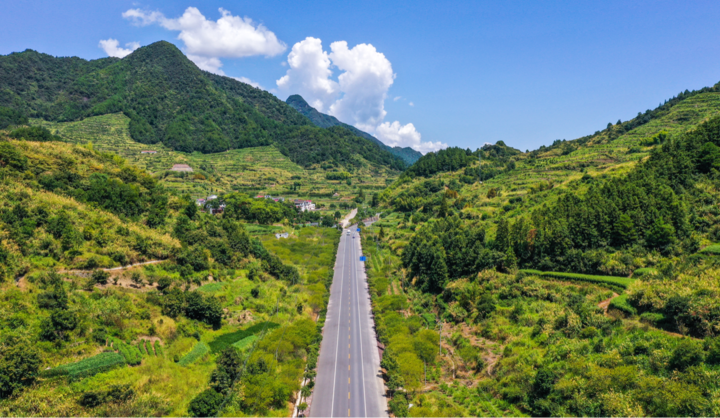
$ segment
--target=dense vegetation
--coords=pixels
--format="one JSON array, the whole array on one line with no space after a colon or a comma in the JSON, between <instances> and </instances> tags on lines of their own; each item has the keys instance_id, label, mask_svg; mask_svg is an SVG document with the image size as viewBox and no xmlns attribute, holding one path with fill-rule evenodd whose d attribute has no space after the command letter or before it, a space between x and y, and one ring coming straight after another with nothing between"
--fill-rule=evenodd
<instances>
[{"instance_id":1,"label":"dense vegetation","mask_svg":"<svg viewBox=\"0 0 720 418\"><path fill-rule=\"evenodd\" d=\"M133 139L144 144L161 143L172 149L185 152L215 153L232 149L276 144L280 150L298 164L308 166L325 161L352 164L355 153L369 160L398 170L404 167L403 161L369 141L342 127L327 130L313 127L308 120L272 95L228 78L211 75L200 70L169 42L158 42L139 49L124 59L109 59L86 61L76 58L54 58L31 51L0 57L0 104L46 120L73 121L91 116L122 112L130 118L130 134ZM38 93L32 94L34 82L43 85Z\"/></svg>"},{"instance_id":2,"label":"dense vegetation","mask_svg":"<svg viewBox=\"0 0 720 418\"><path fill-rule=\"evenodd\" d=\"M188 196L179 196L159 186L156 179L117 156L59 142L45 129L32 127L11 131L12 141L0 132L0 254L2 270L0 309L0 406L3 415L183 415L215 367L215 340L227 334L223 341L245 354L252 345L240 343L250 336L257 345L256 353L274 353L279 340L287 344L298 331L304 340L275 365L290 374L283 382L288 386L256 410L286 410L308 360L308 346L319 334L309 316L324 309L326 301L326 278L333 259L338 232L330 229L321 249L330 255L282 259L249 233L244 222L276 220L289 225L300 218L293 206L238 194L225 196L227 216L204 213ZM253 332L239 336L237 327L248 322ZM319 275L303 266L309 262L323 266ZM61 397L57 392L69 380L75 383ZM282 333L273 333L278 326L271 318L283 325ZM268 332L259 333L254 323ZM138 261L151 264L133 267Z\"/></svg>"}]
</instances>

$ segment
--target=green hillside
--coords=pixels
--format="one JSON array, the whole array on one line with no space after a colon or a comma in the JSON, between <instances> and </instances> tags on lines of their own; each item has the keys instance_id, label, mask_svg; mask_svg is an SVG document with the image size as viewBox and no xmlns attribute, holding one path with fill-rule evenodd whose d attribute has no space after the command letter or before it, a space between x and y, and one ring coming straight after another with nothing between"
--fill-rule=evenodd
<instances>
[{"instance_id":1,"label":"green hillside","mask_svg":"<svg viewBox=\"0 0 720 418\"><path fill-rule=\"evenodd\" d=\"M720 376L718 321L716 244L720 239L717 223L720 200L720 86L682 94L632 120L611 125L595 134L525 153L500 142L474 151L452 148L425 155L377 198L378 208L384 215L363 233L378 332L386 348L383 358L392 397L391 408L396 415L572 416L603 415L695 416L716 414L715 384L708 380L693 380L692 376ZM443 350L428 351L422 347L426 342ZM424 380L423 363L427 364L427 384Z\"/></svg>"},{"instance_id":2,"label":"green hillside","mask_svg":"<svg viewBox=\"0 0 720 418\"><path fill-rule=\"evenodd\" d=\"M367 139L375 143L382 148L399 157L409 165L414 163L423 155L409 147L389 147L373 136L350 125L341 122L335 117L321 113L312 107L299 95L291 95L285 102L306 117L315 125L322 128L329 128L335 126L341 126L348 129L359 136Z\"/></svg>"},{"instance_id":3,"label":"green hillside","mask_svg":"<svg viewBox=\"0 0 720 418\"><path fill-rule=\"evenodd\" d=\"M134 141L146 144L162 144L176 151L211 153L273 144L296 164L307 166L327 161L350 164L357 153L372 162L396 169L404 168L403 161L341 126L328 129L317 128L290 107L267 92L260 91L230 78L211 75L200 70L172 44L161 41L139 49L121 60L109 59L86 61L76 58L54 58L31 50L0 57L0 74L7 75L0 78L0 105L11 107L49 121L76 121L92 116L122 112L130 118L129 132Z\"/></svg>"},{"instance_id":4,"label":"green hillside","mask_svg":"<svg viewBox=\"0 0 720 418\"><path fill-rule=\"evenodd\" d=\"M30 123L48 128L67 142L82 145L91 143L94 149L120 155L131 163L148 171L166 187L181 193L188 193L194 199L235 191L239 191L254 195L258 194L296 198L310 199L325 206L327 210L344 202L348 204L357 196L359 187L370 193L384 189L398 174L384 166L370 162L358 156L347 166L326 163L305 167L297 165L272 146L254 147L209 154L177 152L160 144L147 145L133 141L129 134L129 119L121 113L91 117L75 122L49 122L33 118ZM170 171L174 164L187 164L194 170L190 174ZM334 173L348 173L348 178L329 179ZM155 154L143 154L142 151L155 151Z\"/></svg>"},{"instance_id":5,"label":"green hillside","mask_svg":"<svg viewBox=\"0 0 720 418\"><path fill-rule=\"evenodd\" d=\"M210 407L213 414L223 412L247 415L290 415L290 395L299 390L305 366L316 358L320 332L314 321L326 307L328 278L334 261L340 231L330 228L293 228L299 217L291 206L237 194L226 195L227 210L223 216L199 212L195 202L164 186L161 181L116 154L53 140L57 138L39 128L0 132L0 416L195 416ZM264 226L250 223L270 221L292 234L287 240L261 242L250 233ZM220 411L220 404L206 404L207 395L223 402L233 383L245 389L244 398L229 398ZM239 365L247 361L250 366L260 361L265 374L242 375ZM282 358L269 363L283 334L303 336L283 343ZM269 378L276 395L268 400L262 393ZM311 258L297 255L298 248L312 249Z\"/></svg>"}]
</instances>

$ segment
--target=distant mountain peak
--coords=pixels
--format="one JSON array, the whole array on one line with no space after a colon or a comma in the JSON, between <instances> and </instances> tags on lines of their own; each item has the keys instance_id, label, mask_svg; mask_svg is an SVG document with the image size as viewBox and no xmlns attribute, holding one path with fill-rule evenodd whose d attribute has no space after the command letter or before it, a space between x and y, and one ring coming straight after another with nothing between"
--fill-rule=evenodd
<instances>
[{"instance_id":1,"label":"distant mountain peak","mask_svg":"<svg viewBox=\"0 0 720 418\"><path fill-rule=\"evenodd\" d=\"M391 147L385 144L373 136L352 126L342 122L333 116L321 113L317 110L308 104L306 100L299 94L294 94L287 98L286 103L296 109L297 111L305 116L315 125L322 128L329 128L335 126L341 126L347 128L356 135L369 140L373 142L382 148L399 157L409 165L415 163L423 154L409 147L402 148L400 147Z\"/></svg>"}]
</instances>

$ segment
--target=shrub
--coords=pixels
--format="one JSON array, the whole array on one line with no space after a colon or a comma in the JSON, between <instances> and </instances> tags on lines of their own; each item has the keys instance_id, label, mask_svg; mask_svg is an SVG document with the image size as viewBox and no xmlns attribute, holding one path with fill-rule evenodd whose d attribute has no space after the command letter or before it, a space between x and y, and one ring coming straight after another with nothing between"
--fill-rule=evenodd
<instances>
[{"instance_id":1,"label":"shrub","mask_svg":"<svg viewBox=\"0 0 720 418\"><path fill-rule=\"evenodd\" d=\"M164 353L163 348L159 341L155 341L154 343L155 355L159 357L164 357Z\"/></svg>"},{"instance_id":2,"label":"shrub","mask_svg":"<svg viewBox=\"0 0 720 418\"><path fill-rule=\"evenodd\" d=\"M686 338L679 343L673 351L672 355L669 362L670 369L684 370L689 367L699 364L703 361L703 353L702 348L699 343L691 339Z\"/></svg>"},{"instance_id":3,"label":"shrub","mask_svg":"<svg viewBox=\"0 0 720 418\"><path fill-rule=\"evenodd\" d=\"M665 317L662 313L650 312L644 312L640 317L641 321L649 324L653 326L657 326L665 321Z\"/></svg>"},{"instance_id":4,"label":"shrub","mask_svg":"<svg viewBox=\"0 0 720 418\"><path fill-rule=\"evenodd\" d=\"M190 403L188 409L188 413L190 416L201 417L211 417L216 416L217 412L223 401L223 396L214 390L212 389L206 389L194 398Z\"/></svg>"},{"instance_id":5,"label":"shrub","mask_svg":"<svg viewBox=\"0 0 720 418\"><path fill-rule=\"evenodd\" d=\"M0 346L0 398L4 398L11 395L17 390L34 382L41 364L41 360L38 352L35 346L24 340L20 340L15 337L5 337L5 341Z\"/></svg>"},{"instance_id":6,"label":"shrub","mask_svg":"<svg viewBox=\"0 0 720 418\"><path fill-rule=\"evenodd\" d=\"M629 295L623 294L611 300L609 307L610 308L616 309L628 315L632 316L637 314L636 309L632 306L630 304L627 299Z\"/></svg>"}]
</instances>

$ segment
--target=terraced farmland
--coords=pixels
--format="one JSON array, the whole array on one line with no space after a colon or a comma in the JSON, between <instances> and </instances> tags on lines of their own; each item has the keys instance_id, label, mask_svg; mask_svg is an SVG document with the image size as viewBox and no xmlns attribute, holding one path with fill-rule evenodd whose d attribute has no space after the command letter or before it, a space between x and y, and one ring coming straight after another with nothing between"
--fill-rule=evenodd
<instances>
[{"instance_id":1,"label":"terraced farmland","mask_svg":"<svg viewBox=\"0 0 720 418\"><path fill-rule=\"evenodd\" d=\"M67 141L76 144L91 144L95 149L118 154L134 164L155 174L168 187L196 198L233 191L239 191L297 198L308 198L327 204L345 197L350 198L356 194L358 185L369 191L384 189L388 180L392 180L399 174L373 164L359 157L361 167L324 167L314 166L306 169L294 163L272 146L241 149L212 154L193 153L189 154L174 151L160 144L148 145L133 141L129 135L128 127L129 119L122 114L108 114L74 122L56 123L33 118L32 124L46 127ZM326 179L327 171L351 171L352 177L350 186L344 181ZM175 172L171 170L174 164L188 164L194 172ZM339 196L333 199L332 195L337 192ZM143 155L142 151L155 151Z\"/></svg>"}]
</instances>

